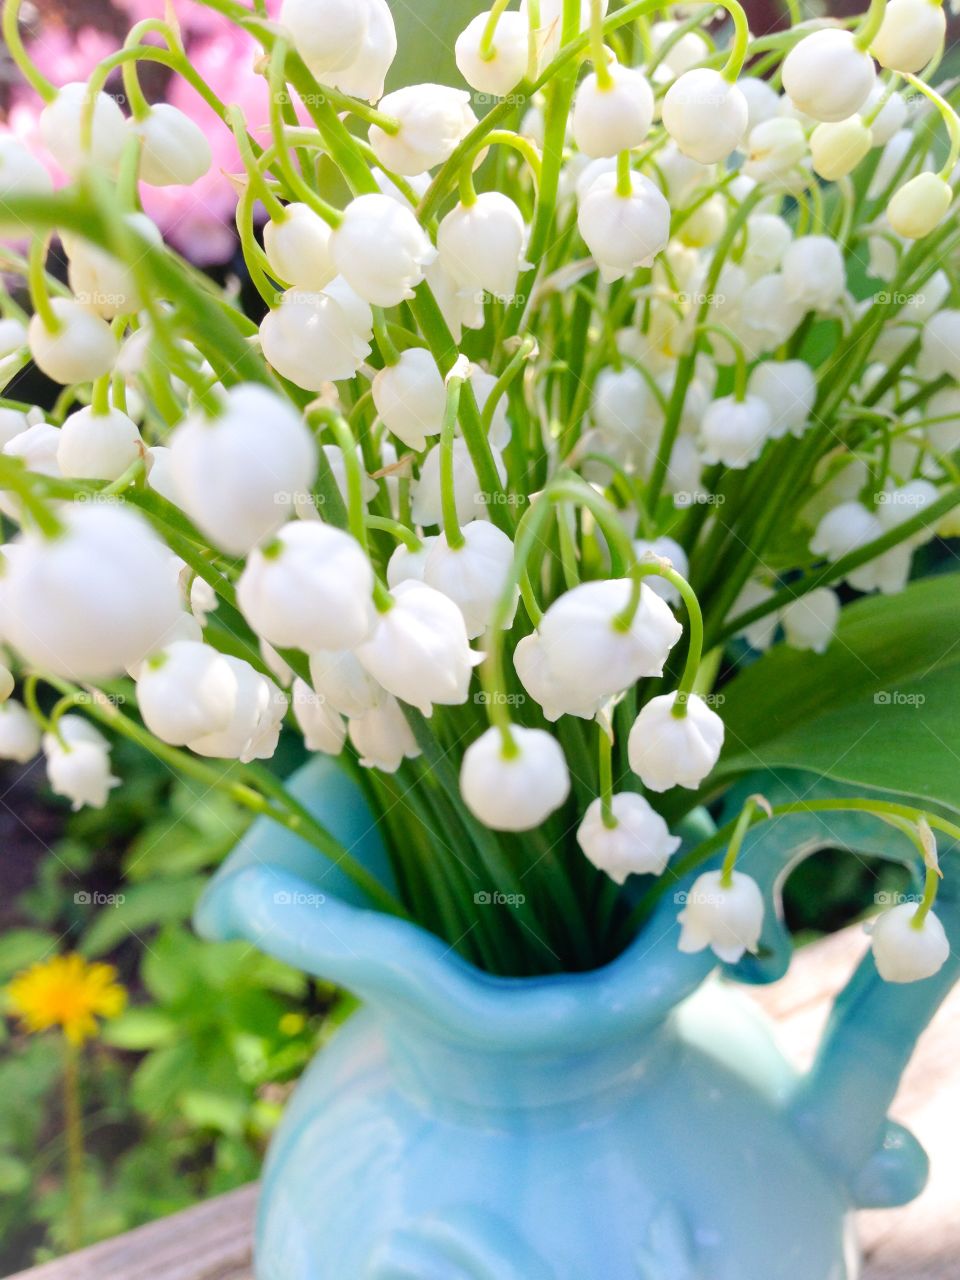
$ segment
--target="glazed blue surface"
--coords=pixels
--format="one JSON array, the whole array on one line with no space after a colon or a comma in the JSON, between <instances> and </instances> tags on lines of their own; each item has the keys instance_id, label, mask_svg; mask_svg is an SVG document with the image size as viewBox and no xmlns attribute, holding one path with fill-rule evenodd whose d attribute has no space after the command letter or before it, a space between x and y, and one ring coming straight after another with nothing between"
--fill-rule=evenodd
<instances>
[{"instance_id":1,"label":"glazed blue surface","mask_svg":"<svg viewBox=\"0 0 960 1280\"><path fill-rule=\"evenodd\" d=\"M301 1080L271 1147L264 1175L257 1236L256 1280L853 1280L859 1271L850 1215L853 1207L901 1204L919 1192L927 1174L924 1152L885 1114L914 1041L957 976L960 911L948 902L940 910L955 950L940 976L905 988L885 985L867 956L839 1001L814 1070L799 1081L781 1056L757 1008L715 975L712 957L677 952L676 904L671 894L632 946L612 963L591 973L504 980L480 972L420 928L369 909L347 878L317 851L270 822L257 822L211 883L197 911L197 927L210 938L245 938L276 957L355 992L367 1006L338 1031ZM386 855L363 797L332 762L319 757L300 770L293 788L310 810L375 873L389 884Z\"/></svg>"}]
</instances>

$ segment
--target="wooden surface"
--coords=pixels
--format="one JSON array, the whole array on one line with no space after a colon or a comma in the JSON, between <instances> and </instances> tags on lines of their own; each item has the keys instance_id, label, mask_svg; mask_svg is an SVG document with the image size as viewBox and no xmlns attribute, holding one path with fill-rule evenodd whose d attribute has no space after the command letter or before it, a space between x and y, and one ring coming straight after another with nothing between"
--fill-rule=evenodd
<instances>
[{"instance_id":1,"label":"wooden surface","mask_svg":"<svg viewBox=\"0 0 960 1280\"><path fill-rule=\"evenodd\" d=\"M960 987L956 988L920 1044L893 1108L894 1118L909 1125L931 1155L933 1177L919 1200L901 1210L861 1213L861 1234L867 1258L862 1280L960 1280L960 1114L957 1091L960 1080ZM13 1280L252 1280L250 1252L255 1189L252 1185L111 1241L21 1274ZM826 1017L830 999L846 980L867 945L861 930L850 930L801 951L783 982L750 992L777 1022L784 1051L800 1066L808 1065Z\"/></svg>"}]
</instances>

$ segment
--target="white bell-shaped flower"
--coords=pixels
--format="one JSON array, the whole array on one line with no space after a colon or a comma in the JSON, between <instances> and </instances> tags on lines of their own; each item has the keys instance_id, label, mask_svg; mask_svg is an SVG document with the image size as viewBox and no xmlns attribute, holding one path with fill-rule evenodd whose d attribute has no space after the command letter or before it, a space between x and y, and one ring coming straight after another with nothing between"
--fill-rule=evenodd
<instances>
[{"instance_id":1,"label":"white bell-shaped flower","mask_svg":"<svg viewBox=\"0 0 960 1280\"><path fill-rule=\"evenodd\" d=\"M378 371L371 384L372 397L377 411L387 429L409 448L419 451L426 447L426 438L440 433L446 405L446 393L443 378L431 353L424 348L412 347L401 352L397 362Z\"/></svg>"},{"instance_id":2,"label":"white bell-shaped flower","mask_svg":"<svg viewBox=\"0 0 960 1280\"><path fill-rule=\"evenodd\" d=\"M380 705L387 696L381 687L368 673L351 650L327 651L311 653L309 660L311 683L318 696L322 696L335 711L350 719L359 719Z\"/></svg>"},{"instance_id":3,"label":"white bell-shaped flower","mask_svg":"<svg viewBox=\"0 0 960 1280\"><path fill-rule=\"evenodd\" d=\"M60 430L57 445L57 460L61 475L73 478L114 481L119 478L144 452L144 446L137 426L128 415L115 408L99 414L90 405L68 416Z\"/></svg>"},{"instance_id":4,"label":"white bell-shaped flower","mask_svg":"<svg viewBox=\"0 0 960 1280\"><path fill-rule=\"evenodd\" d=\"M772 119L778 115L780 106L780 96L767 80L753 76L741 76L738 80L738 86L747 103L748 113L748 132L760 123Z\"/></svg>"},{"instance_id":5,"label":"white bell-shaped flower","mask_svg":"<svg viewBox=\"0 0 960 1280\"><path fill-rule=\"evenodd\" d=\"M941 52L946 35L947 23L944 5L926 0L888 0L880 29L870 47L870 53L885 68L898 72L918 73Z\"/></svg>"},{"instance_id":6,"label":"white bell-shaped flower","mask_svg":"<svg viewBox=\"0 0 960 1280\"><path fill-rule=\"evenodd\" d=\"M349 286L368 303L384 307L394 306L414 296L414 289L423 278L424 269L436 257L436 251L411 210L389 196L375 193L357 196L345 208L341 222L331 233L330 248L334 264Z\"/></svg>"},{"instance_id":7,"label":"white bell-shaped flower","mask_svg":"<svg viewBox=\"0 0 960 1280\"><path fill-rule=\"evenodd\" d=\"M661 57L655 73L658 82L669 83L673 78L695 68L709 53L709 47L699 30L679 32L680 22L672 20L660 20L651 25L649 35L651 49ZM679 16L687 17L683 6L677 6L674 11Z\"/></svg>"},{"instance_id":8,"label":"white bell-shaped flower","mask_svg":"<svg viewBox=\"0 0 960 1280\"><path fill-rule=\"evenodd\" d=\"M577 841L588 860L618 884L622 885L630 874L662 874L671 856L681 846L680 838L672 836L665 821L642 796L632 792L619 792L611 797L611 807L615 825L607 826L603 819L602 802L598 797L588 806L577 832Z\"/></svg>"},{"instance_id":9,"label":"white bell-shaped flower","mask_svg":"<svg viewBox=\"0 0 960 1280\"><path fill-rule=\"evenodd\" d=\"M395 120L399 126L395 132L389 132L375 124L370 126L369 139L378 160L390 171L402 175L417 175L445 161L478 121L470 106L469 92L438 84L426 83L405 86L386 95L379 103L378 110Z\"/></svg>"},{"instance_id":10,"label":"white bell-shaped flower","mask_svg":"<svg viewBox=\"0 0 960 1280\"><path fill-rule=\"evenodd\" d=\"M26 414L19 410L0 406L0 449L4 449L13 439L30 429L30 423Z\"/></svg>"},{"instance_id":11,"label":"white bell-shaped flower","mask_svg":"<svg viewBox=\"0 0 960 1280\"><path fill-rule=\"evenodd\" d=\"M302 679L296 678L293 683L292 694L292 704L294 715L303 735L306 748L335 756L341 753L346 737L346 726L341 716Z\"/></svg>"},{"instance_id":12,"label":"white bell-shaped flower","mask_svg":"<svg viewBox=\"0 0 960 1280\"><path fill-rule=\"evenodd\" d=\"M684 154L702 164L710 164L724 162L740 144L747 130L749 116L747 102L740 90L718 71L706 68L696 68L681 75L672 83L663 100L661 111L664 126L675 143Z\"/></svg>"},{"instance_id":13,"label":"white bell-shaped flower","mask_svg":"<svg viewBox=\"0 0 960 1280\"><path fill-rule=\"evenodd\" d=\"M806 36L789 51L782 65L783 88L798 111L819 121L834 122L847 119L863 106L875 84L876 72L871 55L857 48L853 32L834 28L828 28L816 31Z\"/></svg>"},{"instance_id":14,"label":"white bell-shaped flower","mask_svg":"<svg viewBox=\"0 0 960 1280\"><path fill-rule=\"evenodd\" d=\"M891 228L896 234L908 239L920 239L931 233L944 219L953 201L953 189L939 175L931 172L924 172L913 177L895 192L887 205L886 216Z\"/></svg>"},{"instance_id":15,"label":"white bell-shaped flower","mask_svg":"<svg viewBox=\"0 0 960 1280\"><path fill-rule=\"evenodd\" d=\"M751 396L757 397L765 403L770 413L771 422L769 437L776 440L789 433L798 437L802 436L808 424L816 402L817 386L815 374L808 364L801 360L765 361L757 365L749 377L748 389Z\"/></svg>"},{"instance_id":16,"label":"white bell-shaped flower","mask_svg":"<svg viewBox=\"0 0 960 1280\"><path fill-rule=\"evenodd\" d=\"M935 502L940 495L935 485L929 480L917 478L901 486L888 488L878 496L877 515L885 530L893 529L919 515ZM918 547L934 537L934 528L924 525L907 540L907 546Z\"/></svg>"},{"instance_id":17,"label":"white bell-shaped flower","mask_svg":"<svg viewBox=\"0 0 960 1280\"><path fill-rule=\"evenodd\" d=\"M768 183L791 190L796 184L801 167L808 156L808 143L802 124L796 119L779 116L759 123L750 130L746 145L746 158L743 168L743 174L755 181Z\"/></svg>"},{"instance_id":18,"label":"white bell-shaped flower","mask_svg":"<svg viewBox=\"0 0 960 1280\"><path fill-rule=\"evenodd\" d=\"M628 579L610 579L583 583L564 593L550 605L540 622L539 631L549 671L561 687L577 688L584 700L612 696L633 685L640 677L661 676L667 656L683 632L667 604L644 583L640 585L640 601L627 630L620 623L631 597L631 584Z\"/></svg>"},{"instance_id":19,"label":"white bell-shaped flower","mask_svg":"<svg viewBox=\"0 0 960 1280\"><path fill-rule=\"evenodd\" d=\"M634 436L645 434L642 429L648 419L650 403L652 396L646 380L636 367L625 363L621 369L608 368L601 370L594 383L591 401L591 415L596 426L607 436L614 440L626 434Z\"/></svg>"},{"instance_id":20,"label":"white bell-shaped flower","mask_svg":"<svg viewBox=\"0 0 960 1280\"><path fill-rule=\"evenodd\" d=\"M602 173L591 186L580 205L577 219L580 233L606 282L613 282L638 267L650 266L669 241L670 207L659 189L646 177L632 170L630 176L631 189L627 195L618 194L616 173Z\"/></svg>"},{"instance_id":21,"label":"white bell-shaped flower","mask_svg":"<svg viewBox=\"0 0 960 1280\"><path fill-rule=\"evenodd\" d=\"M567 714L586 719L593 719L607 698L606 694L587 693L576 686L555 678L550 669L547 654L538 631L519 640L514 652L514 665L518 678L529 696L539 704L546 719L552 722Z\"/></svg>"},{"instance_id":22,"label":"white bell-shaped flower","mask_svg":"<svg viewBox=\"0 0 960 1280\"><path fill-rule=\"evenodd\" d=\"M709 463L720 463L732 469L744 469L759 456L771 434L771 414L766 402L754 394L747 394L741 401L732 396L726 396L712 402L703 417L701 427L701 449L704 460Z\"/></svg>"},{"instance_id":23,"label":"white bell-shaped flower","mask_svg":"<svg viewBox=\"0 0 960 1280\"><path fill-rule=\"evenodd\" d=\"M351 743L357 751L360 765L367 768L376 768L388 773L394 773L405 759L414 759L421 754L413 733L397 700L391 696L384 695L381 701L372 709L359 718L351 718L348 723L348 734Z\"/></svg>"},{"instance_id":24,"label":"white bell-shaped flower","mask_svg":"<svg viewBox=\"0 0 960 1280\"><path fill-rule=\"evenodd\" d=\"M529 36L529 23L522 13L511 11L501 12L498 18L494 37L488 55L481 51L481 43L491 13L487 10L474 17L458 37L455 44L455 57L457 66L467 83L478 93L500 97L506 96L524 76L527 68Z\"/></svg>"},{"instance_id":25,"label":"white bell-shaped flower","mask_svg":"<svg viewBox=\"0 0 960 1280\"><path fill-rule=\"evenodd\" d=\"M645 76L638 70L612 62L608 68L611 84L601 85L595 72L587 75L578 87L572 112L572 129L575 142L581 152L592 157L611 157L640 145L646 137L653 122L655 109L653 92Z\"/></svg>"},{"instance_id":26,"label":"white bell-shaped flower","mask_svg":"<svg viewBox=\"0 0 960 1280\"><path fill-rule=\"evenodd\" d=\"M0 230L6 235L22 234L24 230L22 222L5 214L3 206L8 199L23 195L49 195L52 191L52 180L44 164L21 140L11 133L0 134Z\"/></svg>"},{"instance_id":27,"label":"white bell-shaped flower","mask_svg":"<svg viewBox=\"0 0 960 1280\"><path fill-rule=\"evenodd\" d=\"M139 175L142 180L153 186L192 185L207 173L212 163L211 147L204 132L196 122L172 104L160 102L151 107L144 119L130 121L132 129L142 140Z\"/></svg>"},{"instance_id":28,"label":"white bell-shaped flower","mask_svg":"<svg viewBox=\"0 0 960 1280\"><path fill-rule=\"evenodd\" d=\"M686 698L686 715L675 715L677 694L655 696L643 707L632 726L628 741L628 757L631 768L650 791L663 792L675 786L696 789L718 761L724 738L723 721L699 695L691 694Z\"/></svg>"},{"instance_id":29,"label":"white bell-shaped flower","mask_svg":"<svg viewBox=\"0 0 960 1280\"><path fill-rule=\"evenodd\" d=\"M82 716L65 715L57 722L57 733L48 732L43 735L42 745L46 759L47 778L54 793L70 800L72 809L77 811L84 807L100 809L106 805L110 790L120 784L120 779L111 775L109 745L105 737Z\"/></svg>"},{"instance_id":30,"label":"white bell-shaped flower","mask_svg":"<svg viewBox=\"0 0 960 1280\"><path fill-rule=\"evenodd\" d=\"M470 649L463 616L453 601L425 583L407 581L399 584L392 594L392 606L377 617L371 637L355 650L358 659L370 675L388 692L419 709L426 717L432 713L433 704L458 705L466 701L473 668L483 658Z\"/></svg>"},{"instance_id":31,"label":"white bell-shaped flower","mask_svg":"<svg viewBox=\"0 0 960 1280\"><path fill-rule=\"evenodd\" d=\"M318 649L351 649L367 637L374 620L371 598L374 583L372 566L360 545L350 534L322 522L293 520L282 527L273 538L251 551L237 585L237 603L253 630L277 647L297 648L309 653Z\"/></svg>"},{"instance_id":32,"label":"white bell-shaped flower","mask_svg":"<svg viewBox=\"0 0 960 1280\"><path fill-rule=\"evenodd\" d=\"M367 6L357 0L283 0L280 12L280 21L287 29L297 51L314 74L322 79L325 72L346 70L359 56L368 21Z\"/></svg>"},{"instance_id":33,"label":"white bell-shaped flower","mask_svg":"<svg viewBox=\"0 0 960 1280\"><path fill-rule=\"evenodd\" d=\"M470 205L459 203L440 222L437 235L437 248L443 267L460 291L477 293L488 292L502 301L514 297L518 275L522 265L526 230L521 212L513 200L498 191L480 193Z\"/></svg>"},{"instance_id":34,"label":"white bell-shaped flower","mask_svg":"<svg viewBox=\"0 0 960 1280\"><path fill-rule=\"evenodd\" d=\"M225 730L231 721L238 692L237 675L227 658L211 646L198 641L178 640L152 655L141 665L137 675L137 702L146 727L161 740L171 745L182 746L199 737Z\"/></svg>"},{"instance_id":35,"label":"white bell-shaped flower","mask_svg":"<svg viewBox=\"0 0 960 1280\"><path fill-rule=\"evenodd\" d=\"M70 235L63 237L63 245L68 257L68 280L76 301L86 309L106 319L139 311L143 305L142 292L134 268L119 258L80 237ZM128 227L152 245L162 245L162 237L156 224L142 213L131 213L125 219Z\"/></svg>"},{"instance_id":36,"label":"white bell-shaped flower","mask_svg":"<svg viewBox=\"0 0 960 1280\"><path fill-rule=\"evenodd\" d=\"M699 876L685 896L685 906L678 919L682 927L678 947L682 952L695 953L710 947L719 959L727 963L737 963L746 952L756 953L762 928L764 911L763 896L755 880L743 873L733 870L730 885L724 885L722 871L710 871Z\"/></svg>"},{"instance_id":37,"label":"white bell-shaped flower","mask_svg":"<svg viewBox=\"0 0 960 1280\"><path fill-rule=\"evenodd\" d=\"M782 265L783 287L788 298L804 306L807 310L824 311L834 306L843 294L846 284L846 270L843 255L836 241L825 235L808 235L796 239L786 251Z\"/></svg>"},{"instance_id":38,"label":"white bell-shaped flower","mask_svg":"<svg viewBox=\"0 0 960 1280\"><path fill-rule=\"evenodd\" d=\"M824 181L836 181L852 172L874 146L872 133L858 114L841 121L820 123L814 130L810 139L810 145L813 169Z\"/></svg>"},{"instance_id":39,"label":"white bell-shaped flower","mask_svg":"<svg viewBox=\"0 0 960 1280\"><path fill-rule=\"evenodd\" d=\"M935 379L946 374L960 382L960 310L944 308L925 322L921 336L921 351L918 363L924 377Z\"/></svg>"},{"instance_id":40,"label":"white bell-shaped flower","mask_svg":"<svg viewBox=\"0 0 960 1280\"><path fill-rule=\"evenodd\" d=\"M81 82L71 82L59 89L55 98L44 107L39 120L40 134L43 142L60 167L71 176L77 176L88 163L111 173L117 169L126 141L129 136L123 113L114 99L102 91L97 94L93 111L89 150L84 147L81 123L89 98L88 84Z\"/></svg>"},{"instance_id":41,"label":"white bell-shaped flower","mask_svg":"<svg viewBox=\"0 0 960 1280\"><path fill-rule=\"evenodd\" d=\"M779 623L779 614L775 610L735 633L738 637L743 638L750 647L758 652L763 652L773 643ZM774 594L771 588L762 582L752 579L747 582L731 608L730 617L736 618L761 604L765 604Z\"/></svg>"},{"instance_id":42,"label":"white bell-shaped flower","mask_svg":"<svg viewBox=\"0 0 960 1280\"><path fill-rule=\"evenodd\" d=\"M468 809L480 821L494 830L523 831L537 827L566 800L570 790L569 772L561 746L551 734L543 730L513 726L510 730L514 748L507 751L499 728L491 727L470 745L464 753L460 775L461 795Z\"/></svg>"},{"instance_id":43,"label":"white bell-shaped flower","mask_svg":"<svg viewBox=\"0 0 960 1280\"><path fill-rule=\"evenodd\" d=\"M164 644L181 613L179 591L169 552L140 515L118 504L66 504L58 513L65 529L52 541L31 530L20 535L3 580L3 596L7 612L4 624L6 637L26 660L38 668L72 680L97 680L118 676Z\"/></svg>"},{"instance_id":44,"label":"white bell-shaped flower","mask_svg":"<svg viewBox=\"0 0 960 1280\"><path fill-rule=\"evenodd\" d=\"M28 342L26 325L19 320L13 317L0 318L0 361L27 346ZM0 426L0 439L5 435ZM2 165L2 149L0 149L0 165ZM6 410L7 414L17 412L12 410Z\"/></svg>"},{"instance_id":45,"label":"white bell-shaped flower","mask_svg":"<svg viewBox=\"0 0 960 1280\"><path fill-rule=\"evenodd\" d=\"M905 983L919 981L933 976L939 972L950 956L950 944L942 923L932 911L927 914L919 928L913 923L919 906L910 902L897 905L881 914L870 929L872 953L879 974L886 982Z\"/></svg>"},{"instance_id":46,"label":"white bell-shaped flower","mask_svg":"<svg viewBox=\"0 0 960 1280\"><path fill-rule=\"evenodd\" d=\"M245 554L252 546L278 529L307 497L316 475L317 453L312 434L288 402L263 386L243 383L228 390L219 413L212 419L198 409L176 428L170 438L170 463L179 503L202 531L219 547L234 555Z\"/></svg>"},{"instance_id":47,"label":"white bell-shaped flower","mask_svg":"<svg viewBox=\"0 0 960 1280\"><path fill-rule=\"evenodd\" d=\"M813 554L835 561L882 536L884 528L878 516L869 510L859 501L846 501L833 508L822 517L810 541L810 548Z\"/></svg>"},{"instance_id":48,"label":"white bell-shaped flower","mask_svg":"<svg viewBox=\"0 0 960 1280\"><path fill-rule=\"evenodd\" d=\"M802 321L806 311L803 303L787 296L781 273L771 273L754 280L743 294L739 314L733 317L733 326L750 360L769 354L784 344Z\"/></svg>"},{"instance_id":49,"label":"white bell-shaped flower","mask_svg":"<svg viewBox=\"0 0 960 1280\"><path fill-rule=\"evenodd\" d=\"M793 233L789 224L780 215L765 213L755 213L747 219L746 241L741 265L752 279L777 271L793 238Z\"/></svg>"},{"instance_id":50,"label":"white bell-shaped flower","mask_svg":"<svg viewBox=\"0 0 960 1280\"><path fill-rule=\"evenodd\" d=\"M309 292L321 291L338 274L331 255L331 229L327 222L304 203L293 203L285 206L283 219L269 219L263 229L264 248L271 267L281 281L292 287Z\"/></svg>"},{"instance_id":51,"label":"white bell-shaped flower","mask_svg":"<svg viewBox=\"0 0 960 1280\"><path fill-rule=\"evenodd\" d=\"M491 498L482 488L465 440L458 436L453 443L453 483L455 506L458 522L466 524L483 514ZM439 447L433 447L424 459L413 491L412 512L414 522L420 526L440 525L442 518ZM492 451L496 468L501 481L506 480L506 471L500 451L493 447Z\"/></svg>"},{"instance_id":52,"label":"white bell-shaped flower","mask_svg":"<svg viewBox=\"0 0 960 1280\"><path fill-rule=\"evenodd\" d=\"M238 760L243 763L273 757L287 707L287 698L277 685L244 660L225 654L223 658L234 674L236 685L229 721L221 728L201 734L189 740L187 746L196 753L206 757Z\"/></svg>"},{"instance_id":53,"label":"white bell-shaped flower","mask_svg":"<svg viewBox=\"0 0 960 1280\"><path fill-rule=\"evenodd\" d=\"M873 147L883 147L904 127L908 119L908 107L903 95L896 91L889 93L879 80L863 108L862 115L873 115L873 110L883 98L883 103L870 125L872 143Z\"/></svg>"},{"instance_id":54,"label":"white bell-shaped flower","mask_svg":"<svg viewBox=\"0 0 960 1280\"><path fill-rule=\"evenodd\" d=\"M787 643L793 648L812 651L819 654L825 653L835 635L841 608L838 596L829 587L817 588L798 598L784 608L781 617Z\"/></svg>"},{"instance_id":55,"label":"white bell-shaped flower","mask_svg":"<svg viewBox=\"0 0 960 1280\"><path fill-rule=\"evenodd\" d=\"M347 468L342 449L338 445L326 444L321 448L345 506L349 504L349 488L347 476ZM363 468L362 451L358 443L355 452L361 467L361 493L364 503L369 503L378 493L378 483ZM298 515L307 518L315 518L315 508L311 503L298 509Z\"/></svg>"},{"instance_id":56,"label":"white bell-shaped flower","mask_svg":"<svg viewBox=\"0 0 960 1280\"><path fill-rule=\"evenodd\" d=\"M32 315L28 328L28 338L32 357L40 370L54 381L66 385L94 380L111 371L119 349L116 338L104 320L72 299L56 297L51 300L51 306L58 325L55 330L48 329L39 313Z\"/></svg>"},{"instance_id":57,"label":"white bell-shaped flower","mask_svg":"<svg viewBox=\"0 0 960 1280\"><path fill-rule=\"evenodd\" d=\"M322 291L310 292L298 289L288 290L283 296L280 305L265 316L260 326L260 341L264 356L280 374L304 389L320 392L326 383L353 377L370 354L373 331L371 307L339 276Z\"/></svg>"},{"instance_id":58,"label":"white bell-shaped flower","mask_svg":"<svg viewBox=\"0 0 960 1280\"><path fill-rule=\"evenodd\" d=\"M491 522L475 520L462 528L464 543L459 547L450 547L444 534L435 539L429 549L424 562L424 581L454 601L463 615L468 637L473 639L481 635L491 623L512 567L514 550L512 540ZM504 625L509 627L513 621L512 610ZM519 594L517 590L514 601L514 610Z\"/></svg>"},{"instance_id":59,"label":"white bell-shaped flower","mask_svg":"<svg viewBox=\"0 0 960 1280\"><path fill-rule=\"evenodd\" d=\"M392 589L403 581L410 580L423 581L427 555L430 549L437 539L436 535L425 537L416 549L400 542L388 561L386 573L387 584Z\"/></svg>"},{"instance_id":60,"label":"white bell-shaped flower","mask_svg":"<svg viewBox=\"0 0 960 1280\"><path fill-rule=\"evenodd\" d=\"M21 703L8 697L4 702L0 703L0 760L11 760L25 765L35 757L40 749L41 741L41 733L33 718Z\"/></svg>"},{"instance_id":61,"label":"white bell-shaped flower","mask_svg":"<svg viewBox=\"0 0 960 1280\"><path fill-rule=\"evenodd\" d=\"M653 539L635 539L633 544L635 552L639 561L666 561L682 577L687 577L689 569L689 562L686 552L680 544L668 536L660 536ZM649 575L644 580L651 590L672 606L679 605L681 597L677 588L665 578L655 575Z\"/></svg>"},{"instance_id":62,"label":"white bell-shaped flower","mask_svg":"<svg viewBox=\"0 0 960 1280\"><path fill-rule=\"evenodd\" d=\"M351 0L352 4L366 12L366 26L357 55L345 68L328 72L320 78L348 95L374 102L382 97L385 79L397 52L397 39L394 21L387 0Z\"/></svg>"},{"instance_id":63,"label":"white bell-shaped flower","mask_svg":"<svg viewBox=\"0 0 960 1280\"><path fill-rule=\"evenodd\" d=\"M20 458L25 469L43 475L54 477L61 475L57 455L61 429L45 422L37 422L15 435L4 444L2 451L5 456ZM22 504L12 491L0 491L0 510L14 521L21 522Z\"/></svg>"}]
</instances>

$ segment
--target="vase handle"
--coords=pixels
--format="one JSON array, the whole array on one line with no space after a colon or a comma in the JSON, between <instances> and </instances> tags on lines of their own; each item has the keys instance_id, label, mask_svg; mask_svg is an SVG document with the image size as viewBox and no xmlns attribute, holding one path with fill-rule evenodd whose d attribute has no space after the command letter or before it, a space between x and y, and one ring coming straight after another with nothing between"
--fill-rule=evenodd
<instances>
[{"instance_id":1,"label":"vase handle","mask_svg":"<svg viewBox=\"0 0 960 1280\"><path fill-rule=\"evenodd\" d=\"M815 1061L809 1073L800 1081L790 1107L796 1128L842 1178L858 1208L890 1207L908 1202L922 1190L928 1174L927 1155L912 1134L886 1117L917 1040L960 975L960 901L954 900L946 883L938 898L937 911L950 939L951 953L944 967L933 977L911 984L890 984L879 977L871 952L866 955L835 1003Z\"/></svg>"}]
</instances>

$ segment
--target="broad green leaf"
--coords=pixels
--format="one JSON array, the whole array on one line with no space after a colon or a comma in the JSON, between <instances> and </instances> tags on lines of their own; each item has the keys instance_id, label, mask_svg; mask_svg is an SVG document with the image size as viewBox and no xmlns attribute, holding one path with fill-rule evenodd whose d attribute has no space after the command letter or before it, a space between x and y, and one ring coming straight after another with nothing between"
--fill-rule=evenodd
<instances>
[{"instance_id":1,"label":"broad green leaf","mask_svg":"<svg viewBox=\"0 0 960 1280\"><path fill-rule=\"evenodd\" d=\"M138 885L124 887L121 901L103 908L83 936L80 949L87 956L98 956L110 951L122 942L167 923L185 920L190 916L195 902L205 883L204 877L191 877L179 880L157 880Z\"/></svg>"},{"instance_id":2,"label":"broad green leaf","mask_svg":"<svg viewBox=\"0 0 960 1280\"><path fill-rule=\"evenodd\" d=\"M777 645L723 688L726 747L707 789L714 792L733 776L760 769L801 768L850 785L915 797L928 804L960 810L960 574L948 574L914 583L900 596L865 598L844 609L837 636L824 656Z\"/></svg>"},{"instance_id":3,"label":"broad green leaf","mask_svg":"<svg viewBox=\"0 0 960 1280\"><path fill-rule=\"evenodd\" d=\"M4 981L17 972L49 956L56 949L56 936L42 931L30 929L15 929L5 934L0 940L0 981Z\"/></svg>"},{"instance_id":4,"label":"broad green leaf","mask_svg":"<svg viewBox=\"0 0 960 1280\"><path fill-rule=\"evenodd\" d=\"M171 1043L177 1038L178 1031L176 1019L156 1008L131 1008L116 1018L104 1024L101 1036L105 1042L116 1048L131 1051L143 1051Z\"/></svg>"}]
</instances>

